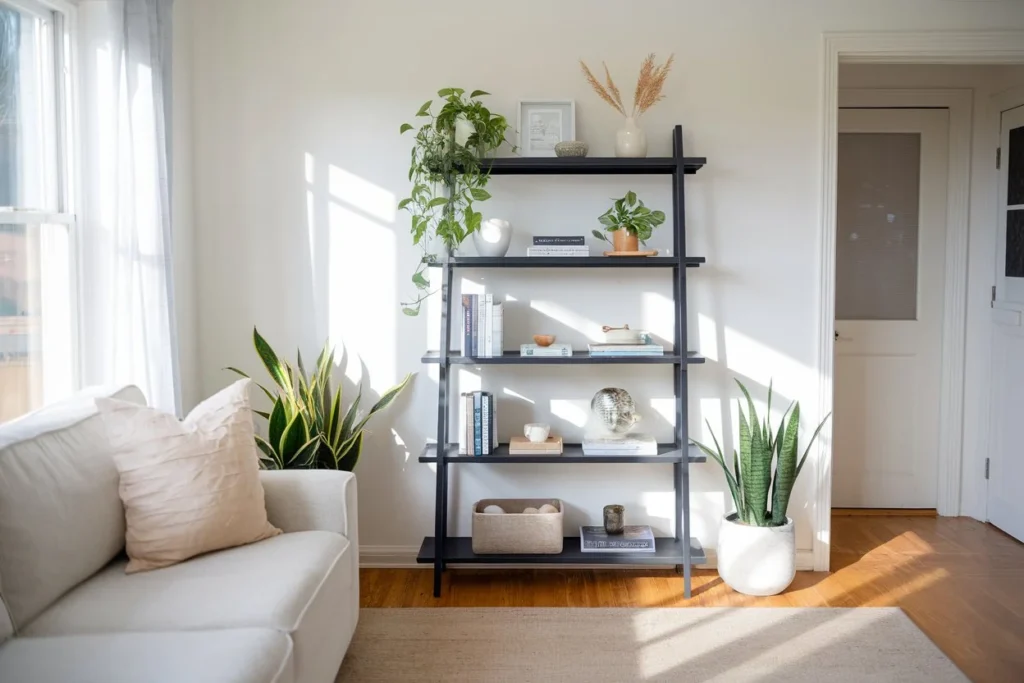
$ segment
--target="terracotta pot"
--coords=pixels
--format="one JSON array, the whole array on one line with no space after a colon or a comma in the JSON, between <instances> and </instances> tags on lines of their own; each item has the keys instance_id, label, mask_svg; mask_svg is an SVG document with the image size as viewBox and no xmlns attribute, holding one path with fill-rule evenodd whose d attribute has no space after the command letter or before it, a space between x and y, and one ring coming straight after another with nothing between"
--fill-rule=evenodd
<instances>
[{"instance_id":1,"label":"terracotta pot","mask_svg":"<svg viewBox=\"0 0 1024 683\"><path fill-rule=\"evenodd\" d=\"M620 229L612 233L613 237L613 243L614 251L623 252L634 252L639 250L639 245L637 236L629 232L625 229Z\"/></svg>"}]
</instances>

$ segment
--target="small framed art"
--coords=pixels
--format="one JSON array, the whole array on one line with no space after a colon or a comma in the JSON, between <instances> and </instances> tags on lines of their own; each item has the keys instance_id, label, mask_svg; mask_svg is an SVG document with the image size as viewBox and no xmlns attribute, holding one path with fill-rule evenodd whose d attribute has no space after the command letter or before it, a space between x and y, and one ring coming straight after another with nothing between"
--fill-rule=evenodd
<instances>
[{"instance_id":1,"label":"small framed art","mask_svg":"<svg viewBox=\"0 0 1024 683\"><path fill-rule=\"evenodd\" d=\"M517 129L519 133L519 153L527 157L556 157L554 148L557 143L575 139L575 105L573 100L520 100L518 110Z\"/></svg>"}]
</instances>

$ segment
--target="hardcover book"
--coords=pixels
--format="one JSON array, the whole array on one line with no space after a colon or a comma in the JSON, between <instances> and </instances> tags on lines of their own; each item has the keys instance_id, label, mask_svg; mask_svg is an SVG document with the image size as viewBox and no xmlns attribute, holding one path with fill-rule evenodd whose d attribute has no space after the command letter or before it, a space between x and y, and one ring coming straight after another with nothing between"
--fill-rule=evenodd
<instances>
[{"instance_id":1,"label":"hardcover book","mask_svg":"<svg viewBox=\"0 0 1024 683\"><path fill-rule=\"evenodd\" d=\"M546 357L567 357L572 356L572 345L565 343L556 343L546 347L542 347L536 344L522 344L520 348L521 356Z\"/></svg>"},{"instance_id":2,"label":"hardcover book","mask_svg":"<svg viewBox=\"0 0 1024 683\"><path fill-rule=\"evenodd\" d=\"M644 525L626 525L622 534L608 534L602 526L580 526L581 552L647 553L655 553L655 538L650 526Z\"/></svg>"},{"instance_id":3,"label":"hardcover book","mask_svg":"<svg viewBox=\"0 0 1024 683\"><path fill-rule=\"evenodd\" d=\"M664 355L664 347L659 344L619 344L593 343L588 346L591 355L610 356L653 355Z\"/></svg>"},{"instance_id":4,"label":"hardcover book","mask_svg":"<svg viewBox=\"0 0 1024 683\"><path fill-rule=\"evenodd\" d=\"M531 243L535 246L585 246L585 236L534 236Z\"/></svg>"},{"instance_id":5,"label":"hardcover book","mask_svg":"<svg viewBox=\"0 0 1024 683\"><path fill-rule=\"evenodd\" d=\"M562 437L551 436L545 442L535 443L530 441L524 436L513 436L510 441L509 446L509 455L561 455L563 451L563 446Z\"/></svg>"},{"instance_id":6,"label":"hardcover book","mask_svg":"<svg viewBox=\"0 0 1024 683\"><path fill-rule=\"evenodd\" d=\"M654 437L641 434L632 434L621 437L585 437L582 446L584 455L624 455L651 456L658 455L657 442Z\"/></svg>"},{"instance_id":7,"label":"hardcover book","mask_svg":"<svg viewBox=\"0 0 1024 683\"><path fill-rule=\"evenodd\" d=\"M571 247L567 248L553 247L531 247L527 249L527 257L564 256L589 256L589 249L586 247Z\"/></svg>"}]
</instances>

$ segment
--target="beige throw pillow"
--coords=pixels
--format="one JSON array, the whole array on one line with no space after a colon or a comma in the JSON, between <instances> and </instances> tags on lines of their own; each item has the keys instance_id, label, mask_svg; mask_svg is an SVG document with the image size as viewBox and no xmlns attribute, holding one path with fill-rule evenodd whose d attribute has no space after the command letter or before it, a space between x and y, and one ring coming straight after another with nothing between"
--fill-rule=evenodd
<instances>
[{"instance_id":1,"label":"beige throw pillow","mask_svg":"<svg viewBox=\"0 0 1024 683\"><path fill-rule=\"evenodd\" d=\"M238 381L197 406L184 421L158 410L104 397L96 401L110 439L115 464L120 474L119 490L126 516L127 573L166 567L206 552L252 543L282 533L268 522L256 451L248 392L251 379Z\"/></svg>"}]
</instances>

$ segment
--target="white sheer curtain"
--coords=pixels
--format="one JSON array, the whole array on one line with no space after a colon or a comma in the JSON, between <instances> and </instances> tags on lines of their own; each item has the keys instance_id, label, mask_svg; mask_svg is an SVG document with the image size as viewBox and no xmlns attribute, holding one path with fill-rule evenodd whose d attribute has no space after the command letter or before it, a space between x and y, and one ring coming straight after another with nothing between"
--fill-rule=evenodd
<instances>
[{"instance_id":1,"label":"white sheer curtain","mask_svg":"<svg viewBox=\"0 0 1024 683\"><path fill-rule=\"evenodd\" d=\"M83 142L81 261L83 380L88 384L132 383L141 387L151 405L180 414L180 399L171 258L170 181L168 173L171 21L172 0L96 0L81 3L79 61L81 68L81 130Z\"/></svg>"}]
</instances>

